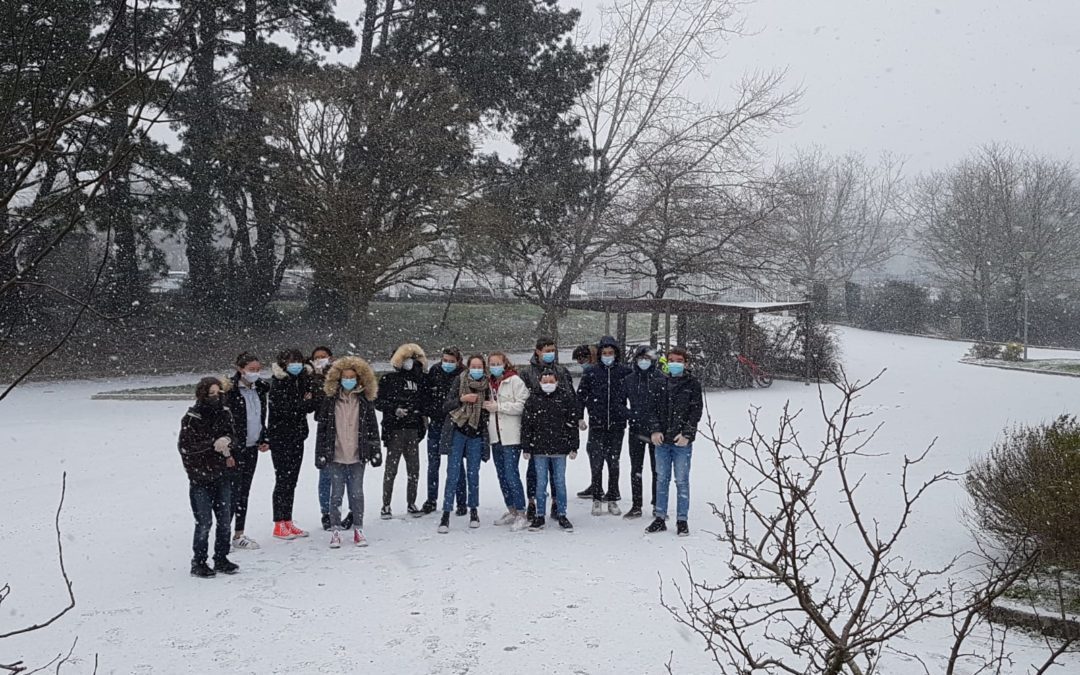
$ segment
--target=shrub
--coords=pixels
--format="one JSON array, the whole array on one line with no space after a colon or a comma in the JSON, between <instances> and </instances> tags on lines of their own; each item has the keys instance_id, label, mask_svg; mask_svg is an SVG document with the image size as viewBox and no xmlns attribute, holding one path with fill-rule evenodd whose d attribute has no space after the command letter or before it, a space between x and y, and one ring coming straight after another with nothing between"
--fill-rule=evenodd
<instances>
[{"instance_id":1,"label":"shrub","mask_svg":"<svg viewBox=\"0 0 1080 675\"><path fill-rule=\"evenodd\" d=\"M968 358L981 359L1002 359L1002 346L992 343L976 343L971 346L967 353Z\"/></svg>"},{"instance_id":2,"label":"shrub","mask_svg":"<svg viewBox=\"0 0 1080 675\"><path fill-rule=\"evenodd\" d=\"M972 509L977 525L1010 548L1034 545L1047 562L1074 567L1080 566L1080 425L1074 417L1062 416L1050 425L1021 426L1008 430L985 457L976 461L965 478L965 486L972 500Z\"/></svg>"},{"instance_id":3,"label":"shrub","mask_svg":"<svg viewBox=\"0 0 1080 675\"><path fill-rule=\"evenodd\" d=\"M1006 344L1001 353L1002 360L1016 362L1023 360L1024 345L1021 343L1013 341Z\"/></svg>"},{"instance_id":4,"label":"shrub","mask_svg":"<svg viewBox=\"0 0 1080 675\"><path fill-rule=\"evenodd\" d=\"M890 281L872 289L869 302L864 302L861 314L857 317L859 325L870 330L917 333L924 331L929 313L929 303L927 290L915 284L901 281Z\"/></svg>"}]
</instances>

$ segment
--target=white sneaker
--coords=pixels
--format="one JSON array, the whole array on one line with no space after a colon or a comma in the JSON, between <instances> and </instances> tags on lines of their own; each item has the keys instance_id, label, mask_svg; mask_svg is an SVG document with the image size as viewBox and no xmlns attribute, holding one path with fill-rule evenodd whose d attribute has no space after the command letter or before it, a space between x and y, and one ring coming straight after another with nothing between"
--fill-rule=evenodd
<instances>
[{"instance_id":1,"label":"white sneaker","mask_svg":"<svg viewBox=\"0 0 1080 675\"><path fill-rule=\"evenodd\" d=\"M341 538L339 530L335 530L332 535L329 545L330 549L339 549L341 546Z\"/></svg>"},{"instance_id":2,"label":"white sneaker","mask_svg":"<svg viewBox=\"0 0 1080 675\"><path fill-rule=\"evenodd\" d=\"M616 516L620 516L622 513L618 503L613 501L614 502L608 502L608 511L611 515Z\"/></svg>"},{"instance_id":3,"label":"white sneaker","mask_svg":"<svg viewBox=\"0 0 1080 675\"><path fill-rule=\"evenodd\" d=\"M519 513L515 518L513 522L510 526L510 530L513 532L518 532L523 530L528 527L529 523L523 514Z\"/></svg>"},{"instance_id":4,"label":"white sneaker","mask_svg":"<svg viewBox=\"0 0 1080 675\"><path fill-rule=\"evenodd\" d=\"M354 542L355 546L360 547L368 547L368 541L360 529L354 529Z\"/></svg>"},{"instance_id":5,"label":"white sneaker","mask_svg":"<svg viewBox=\"0 0 1080 675\"><path fill-rule=\"evenodd\" d=\"M494 526L503 526L510 525L514 522L516 518L516 513L508 511L501 517L494 522Z\"/></svg>"},{"instance_id":6,"label":"white sneaker","mask_svg":"<svg viewBox=\"0 0 1080 675\"><path fill-rule=\"evenodd\" d=\"M254 540L243 534L240 538L233 538L231 547L233 551L242 550L256 550L260 548L260 545Z\"/></svg>"},{"instance_id":7,"label":"white sneaker","mask_svg":"<svg viewBox=\"0 0 1080 675\"><path fill-rule=\"evenodd\" d=\"M591 515L596 516L603 516L604 512L603 502L599 500L594 500L592 506Z\"/></svg>"}]
</instances>

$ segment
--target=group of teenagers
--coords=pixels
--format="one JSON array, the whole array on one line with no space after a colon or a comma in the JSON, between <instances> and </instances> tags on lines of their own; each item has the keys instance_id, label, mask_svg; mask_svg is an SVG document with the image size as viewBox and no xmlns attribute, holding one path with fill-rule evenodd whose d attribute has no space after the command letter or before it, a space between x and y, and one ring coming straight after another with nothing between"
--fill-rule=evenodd
<instances>
[{"instance_id":1,"label":"group of teenagers","mask_svg":"<svg viewBox=\"0 0 1080 675\"><path fill-rule=\"evenodd\" d=\"M547 493L551 488L551 517L562 531L574 529L567 516L566 464L577 457L581 433L586 431L592 483L576 496L592 500L592 515L643 516L643 465L647 453L652 467L652 519L645 532L667 531L670 483L676 484L676 532L688 536L689 482L692 448L703 407L702 387L691 371L687 350L674 346L661 358L648 344L636 347L628 364L616 339L605 335L596 345L581 346L572 353L584 371L575 390L570 371L560 363L555 339L538 339L528 364L518 368L503 351L463 358L457 347L443 348L440 361L429 365L424 350L417 344L403 344L391 355L392 370L378 377L369 362L355 355L336 358L328 347L316 347L308 357L296 348L280 351L266 378L261 360L246 351L235 360L235 373L226 378L205 377L196 385L195 402L182 419L178 447L189 481L189 495L195 522L191 575L204 578L238 572L228 553L260 548L245 532L249 493L260 453L269 452L276 472L273 500L274 538L292 539L309 535L293 521L294 498L312 414L316 423L315 462L323 529L331 532L330 548L340 548L345 533L351 530L353 545L364 546L364 479L366 468L384 465L381 518L392 519L392 498L400 461L406 461L406 513L418 518L438 511L442 458L446 457L439 533L449 533L452 513L468 517L468 527L478 528L480 464L492 461L507 512L494 523L514 531L541 531L547 526ZM627 430L631 469L632 505L624 515L620 509L620 459ZM427 437L427 500L417 506L420 472L420 444ZM215 528L213 567L208 564L209 533ZM342 518L342 501L348 495L348 513ZM522 458L527 464L523 481L520 468Z\"/></svg>"}]
</instances>

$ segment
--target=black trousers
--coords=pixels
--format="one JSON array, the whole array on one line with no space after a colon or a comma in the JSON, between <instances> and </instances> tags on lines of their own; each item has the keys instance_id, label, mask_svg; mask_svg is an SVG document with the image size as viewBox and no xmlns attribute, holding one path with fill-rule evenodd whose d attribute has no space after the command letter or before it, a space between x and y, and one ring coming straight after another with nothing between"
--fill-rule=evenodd
<instances>
[{"instance_id":1,"label":"black trousers","mask_svg":"<svg viewBox=\"0 0 1080 675\"><path fill-rule=\"evenodd\" d=\"M225 560L230 548L230 523L232 507L232 476L222 475L209 482L189 482L189 496L195 523L193 542L193 563L203 563L207 561L209 535L216 519L216 525L214 543L214 560L218 561Z\"/></svg>"},{"instance_id":2,"label":"black trousers","mask_svg":"<svg viewBox=\"0 0 1080 675\"><path fill-rule=\"evenodd\" d=\"M588 433L587 452L589 457L592 476L591 488L594 500L613 501L619 501L621 497L619 485L621 452L625 427L609 428L590 427ZM606 493L603 486L603 470L606 464L608 471L608 488Z\"/></svg>"},{"instance_id":3,"label":"black trousers","mask_svg":"<svg viewBox=\"0 0 1080 675\"><path fill-rule=\"evenodd\" d=\"M647 434L643 432L636 432L632 430L629 437L628 442L631 465L631 483L633 506L641 508L643 504L643 470L645 450L648 446L651 471L651 504L655 505L656 493L656 470L655 447L646 440Z\"/></svg>"},{"instance_id":4,"label":"black trousers","mask_svg":"<svg viewBox=\"0 0 1080 675\"><path fill-rule=\"evenodd\" d=\"M258 446L250 446L235 453L236 466L231 472L231 477L233 481L232 498L234 525L235 531L240 532L245 530L248 507L248 499L252 482L257 466L259 453Z\"/></svg>"},{"instance_id":5,"label":"black trousers","mask_svg":"<svg viewBox=\"0 0 1080 675\"><path fill-rule=\"evenodd\" d=\"M275 472L275 486L273 492L273 522L284 521L291 521L293 517L294 496L301 466L303 462L304 445L303 441L285 440L276 439L271 445L271 457Z\"/></svg>"},{"instance_id":6,"label":"black trousers","mask_svg":"<svg viewBox=\"0 0 1080 675\"><path fill-rule=\"evenodd\" d=\"M387 449L387 453L383 485L383 506L390 506L392 499L393 490L398 471L400 460L404 457L406 465L407 477L407 504L412 506L416 503L420 470L419 455L419 433L417 429L399 429L386 431L384 440Z\"/></svg>"}]
</instances>

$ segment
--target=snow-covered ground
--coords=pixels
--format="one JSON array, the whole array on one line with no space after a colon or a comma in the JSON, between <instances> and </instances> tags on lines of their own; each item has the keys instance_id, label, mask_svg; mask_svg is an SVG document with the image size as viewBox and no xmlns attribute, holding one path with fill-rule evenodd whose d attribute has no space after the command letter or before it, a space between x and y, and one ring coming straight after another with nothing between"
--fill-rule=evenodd
<instances>
[{"instance_id":1,"label":"snow-covered ground","mask_svg":"<svg viewBox=\"0 0 1080 675\"><path fill-rule=\"evenodd\" d=\"M683 556L710 579L723 575L722 545L705 532L713 525L706 502L719 499L723 484L715 450L699 440L694 455L690 538L643 535L644 522L588 515L586 503L572 498L569 514L576 532L513 533L490 524L503 511L493 468L486 464L481 475L483 528L471 531L456 517L450 535L436 535L436 518L377 520L382 470L370 471L366 482L369 549L329 550L321 529L308 539L281 543L270 538L271 463L264 455L254 482L249 530L264 546L257 552L233 554L242 574L205 581L189 578L191 523L186 482L174 445L183 402L90 401L97 391L191 381L186 377L24 385L0 409L0 581L14 588L0 619L0 632L45 618L65 600L55 562L52 522L63 470L68 472L68 493L62 521L68 567L79 600L75 610L48 630L3 642L0 659L16 657L41 665L79 639L75 654L86 667L99 652L102 673L467 673L660 673L670 658L677 674L715 671L697 638L681 631L659 604L659 584L682 580ZM964 366L958 362L968 344L847 330L841 332L848 374L863 379L889 368L862 403L886 423L873 449L885 455L868 462L868 493L879 494L887 507L902 452L915 453L937 436L937 447L925 470L962 469L1009 423L1047 420L1080 407L1080 380ZM919 565L932 566L967 548L969 536L962 522L963 490L955 482L936 491L914 520L906 553ZM709 394L708 405L720 433L729 438L747 430L747 407L759 405L768 427L786 400L808 409L801 426L811 439L820 427L816 388L779 381L769 390ZM308 450L298 490L297 523L317 530L316 476ZM922 630L902 646L932 659L943 651L934 630ZM588 482L584 452L571 467L568 487L575 492ZM888 673L923 672L909 663L895 659ZM401 466L395 508L403 512L405 469ZM624 453L623 490L629 496L629 461ZM1033 358L1076 356L1054 351ZM1059 672L1079 672L1075 660ZM1022 637L1012 642L1026 656Z\"/></svg>"}]
</instances>

